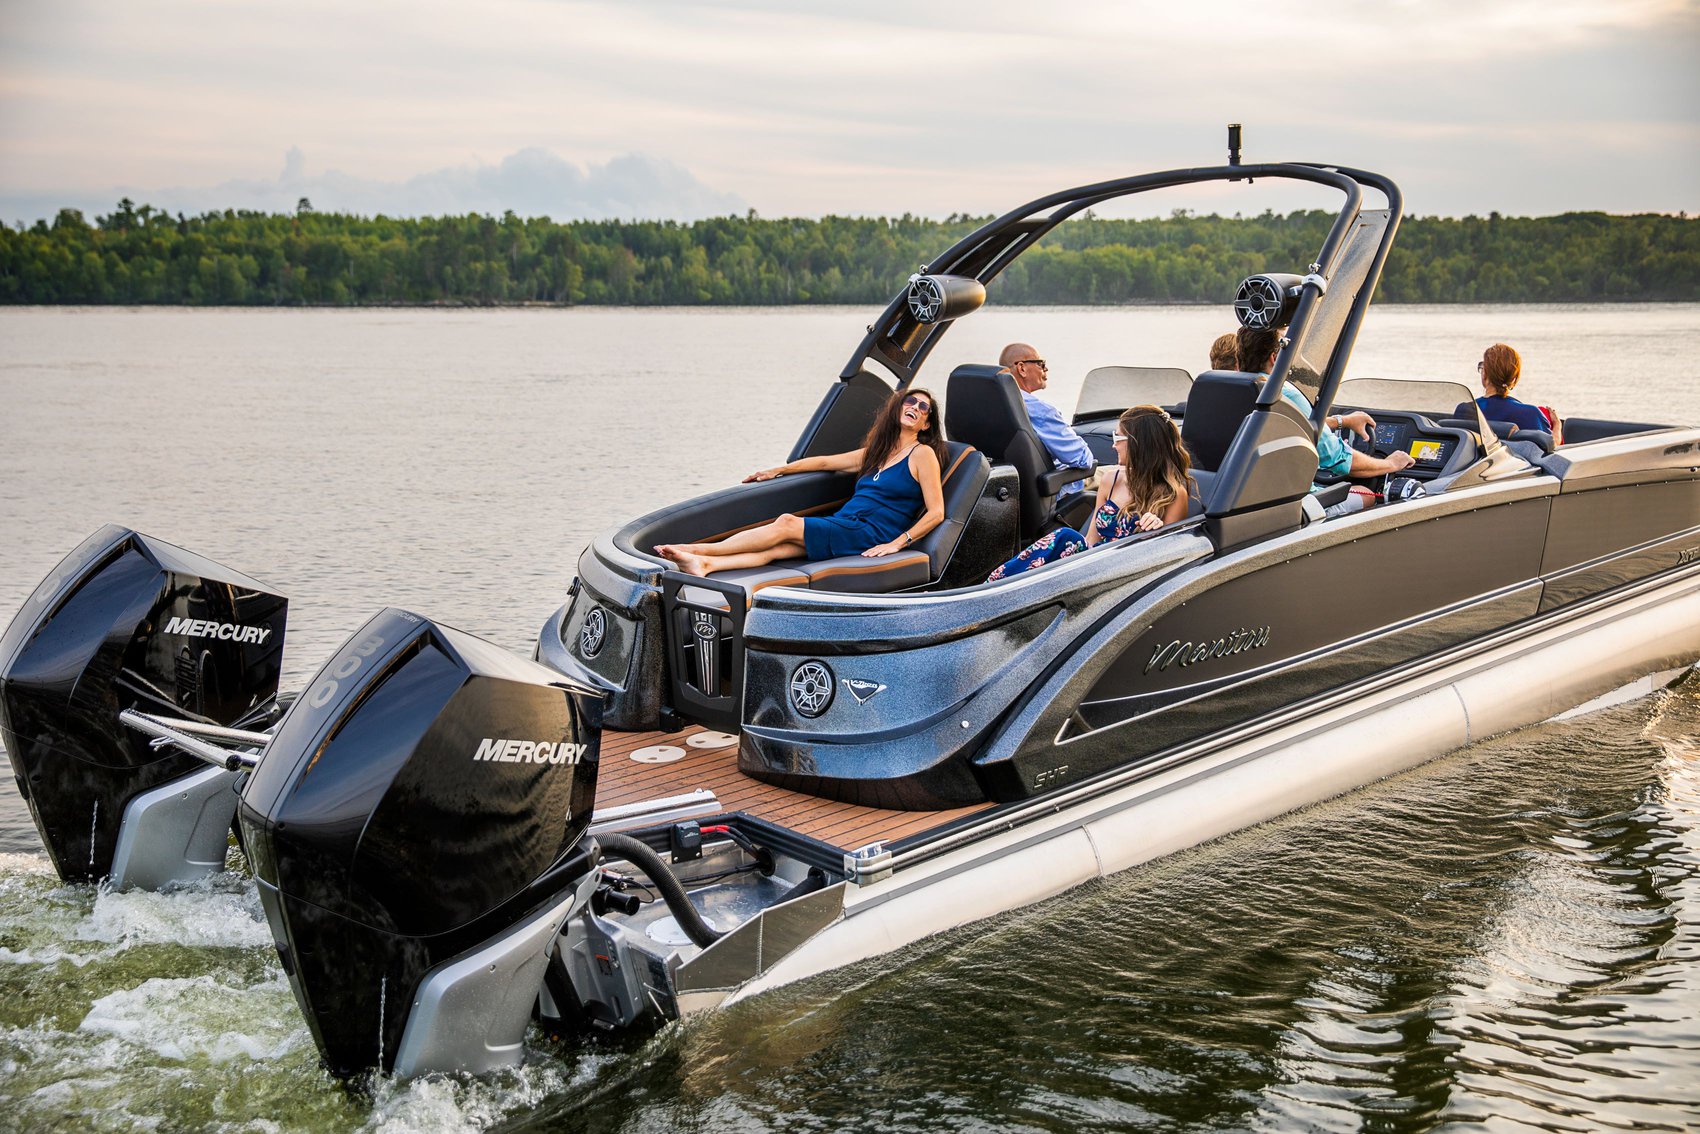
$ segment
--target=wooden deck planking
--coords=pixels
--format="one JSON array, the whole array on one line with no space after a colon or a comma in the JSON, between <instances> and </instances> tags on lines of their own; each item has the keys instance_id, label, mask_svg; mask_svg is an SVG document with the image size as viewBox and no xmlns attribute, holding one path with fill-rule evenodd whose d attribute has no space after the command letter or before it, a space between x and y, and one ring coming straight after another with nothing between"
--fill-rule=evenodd
<instances>
[{"instance_id":1,"label":"wooden deck planking","mask_svg":"<svg viewBox=\"0 0 1700 1134\"><path fill-rule=\"evenodd\" d=\"M665 778L667 782L688 781L689 786L680 786L681 791L704 789L712 791L724 801L731 797L752 801L765 801L775 789L757 783L752 789L743 782L747 779L733 767L729 769L711 764L688 765L682 762L676 765L666 766L669 773ZM658 778L635 778L622 785L621 797L652 798L656 784L662 780Z\"/></svg>"},{"instance_id":2,"label":"wooden deck planking","mask_svg":"<svg viewBox=\"0 0 1700 1134\"><path fill-rule=\"evenodd\" d=\"M991 806L986 804L931 813L867 807L819 798L758 781L737 769L737 744L715 749L692 748L685 742L701 730L693 727L677 733L623 733L610 730L603 733L598 774L597 807L604 808L704 789L714 792L724 811L749 814L845 850L919 833ZM631 753L660 743L684 748L685 757L668 764L646 764L631 760Z\"/></svg>"}]
</instances>

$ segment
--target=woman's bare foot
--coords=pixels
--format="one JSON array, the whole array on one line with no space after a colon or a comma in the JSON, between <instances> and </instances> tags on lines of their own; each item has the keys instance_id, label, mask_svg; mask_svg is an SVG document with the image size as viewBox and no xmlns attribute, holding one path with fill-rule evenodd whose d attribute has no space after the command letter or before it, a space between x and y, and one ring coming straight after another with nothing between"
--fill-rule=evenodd
<instances>
[{"instance_id":1,"label":"woman's bare foot","mask_svg":"<svg viewBox=\"0 0 1700 1134\"><path fill-rule=\"evenodd\" d=\"M677 548L669 547L672 554L667 557L677 563L681 572L700 577L710 574L710 566L708 561L705 557L687 553Z\"/></svg>"},{"instance_id":2,"label":"woman's bare foot","mask_svg":"<svg viewBox=\"0 0 1700 1134\"><path fill-rule=\"evenodd\" d=\"M710 574L709 563L705 557L686 550L690 545L655 545L654 550L656 554L674 563L685 573L701 577Z\"/></svg>"}]
</instances>

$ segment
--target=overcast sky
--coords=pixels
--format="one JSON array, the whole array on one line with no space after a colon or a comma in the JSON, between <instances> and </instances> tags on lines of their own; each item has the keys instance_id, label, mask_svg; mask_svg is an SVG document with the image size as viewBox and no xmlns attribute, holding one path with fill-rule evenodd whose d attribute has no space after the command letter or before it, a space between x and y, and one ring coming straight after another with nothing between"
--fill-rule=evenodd
<instances>
[{"instance_id":1,"label":"overcast sky","mask_svg":"<svg viewBox=\"0 0 1700 1134\"><path fill-rule=\"evenodd\" d=\"M290 208L304 195L320 210L422 214L474 211L577 217L697 217L755 209L764 215L995 213L1063 186L1163 168L1221 163L1225 123L1244 122L1248 160L1329 161L1375 169L1400 182L1410 214L1549 214L1570 210L1700 212L1700 0L1135 0L882 2L785 0L566 2L559 0L297 0L287 4L194 0L0 0L0 218L34 220L66 204L105 213L121 195L171 209ZM1188 207L1230 212L1334 203L1225 186L1208 195L1154 200L1142 212Z\"/></svg>"}]
</instances>

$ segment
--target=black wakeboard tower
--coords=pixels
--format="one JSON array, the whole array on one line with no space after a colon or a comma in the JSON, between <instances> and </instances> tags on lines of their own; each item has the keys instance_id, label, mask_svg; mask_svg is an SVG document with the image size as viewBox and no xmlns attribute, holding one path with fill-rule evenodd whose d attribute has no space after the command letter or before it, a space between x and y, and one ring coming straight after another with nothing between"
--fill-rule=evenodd
<instances>
[{"instance_id":1,"label":"black wakeboard tower","mask_svg":"<svg viewBox=\"0 0 1700 1134\"><path fill-rule=\"evenodd\" d=\"M1257 397L1257 407L1205 506L1213 536L1221 546L1245 542L1292 523L1314 473L1281 444L1295 435L1288 422L1269 412L1290 382L1312 403L1308 441L1313 444L1345 377L1351 353L1402 218L1402 193L1388 177L1347 166L1301 162L1246 164L1240 160L1241 128L1229 125L1229 160L1225 166L1180 169L1092 183L1041 197L978 227L920 269L870 326L791 452L790 460L856 448L872 412L890 388L868 368L873 363L890 374L900 388L912 380L953 322L984 304L987 284L1061 223L1107 202L1159 189L1216 182L1293 181L1336 189L1344 199L1317 255L1304 274L1265 273L1249 277L1240 285L1233 304L1244 326L1287 327L1270 379ZM1364 208L1366 188L1383 197L1381 208Z\"/></svg>"}]
</instances>

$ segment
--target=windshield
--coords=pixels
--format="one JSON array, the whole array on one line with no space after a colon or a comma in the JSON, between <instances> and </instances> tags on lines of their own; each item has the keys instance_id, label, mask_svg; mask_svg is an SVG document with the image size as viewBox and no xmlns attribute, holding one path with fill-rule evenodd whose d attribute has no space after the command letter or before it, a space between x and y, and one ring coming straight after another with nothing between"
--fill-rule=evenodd
<instances>
[{"instance_id":1,"label":"windshield","mask_svg":"<svg viewBox=\"0 0 1700 1134\"><path fill-rule=\"evenodd\" d=\"M1184 370L1177 368L1124 366L1102 366L1087 373L1076 403L1075 420L1116 415L1134 405L1149 404L1170 408L1186 401L1193 378Z\"/></svg>"},{"instance_id":2,"label":"windshield","mask_svg":"<svg viewBox=\"0 0 1700 1134\"><path fill-rule=\"evenodd\" d=\"M1347 334L1361 292L1365 286L1391 219L1388 210L1364 210L1357 217L1331 268L1328 287L1305 326L1289 381L1297 383L1314 403L1322 385L1329 376L1343 373L1353 336Z\"/></svg>"},{"instance_id":3,"label":"windshield","mask_svg":"<svg viewBox=\"0 0 1700 1134\"><path fill-rule=\"evenodd\" d=\"M1343 382L1334 401L1337 410L1343 407L1368 410L1372 415L1378 410L1419 413L1438 422L1444 419L1460 419L1475 423L1471 426L1487 441L1494 435L1484 419L1470 389L1462 384L1448 381L1422 380L1355 379Z\"/></svg>"}]
</instances>

